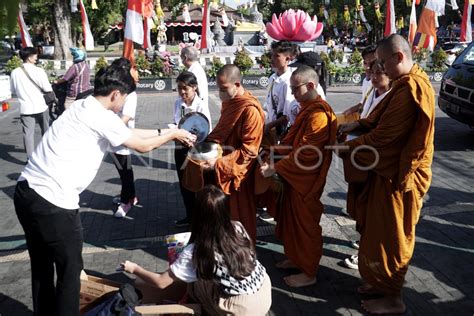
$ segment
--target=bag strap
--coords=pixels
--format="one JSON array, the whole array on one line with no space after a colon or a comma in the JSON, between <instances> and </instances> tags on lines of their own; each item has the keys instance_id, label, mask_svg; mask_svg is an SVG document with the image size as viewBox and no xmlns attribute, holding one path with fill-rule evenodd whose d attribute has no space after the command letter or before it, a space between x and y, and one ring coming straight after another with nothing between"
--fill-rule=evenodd
<instances>
[{"instance_id":1,"label":"bag strap","mask_svg":"<svg viewBox=\"0 0 474 316\"><path fill-rule=\"evenodd\" d=\"M44 94L46 93L30 76L23 65L22 64L21 68L24 72L30 81Z\"/></svg>"},{"instance_id":2,"label":"bag strap","mask_svg":"<svg viewBox=\"0 0 474 316\"><path fill-rule=\"evenodd\" d=\"M80 77L84 71L86 67L86 65L84 65L78 75L78 77Z\"/></svg>"}]
</instances>

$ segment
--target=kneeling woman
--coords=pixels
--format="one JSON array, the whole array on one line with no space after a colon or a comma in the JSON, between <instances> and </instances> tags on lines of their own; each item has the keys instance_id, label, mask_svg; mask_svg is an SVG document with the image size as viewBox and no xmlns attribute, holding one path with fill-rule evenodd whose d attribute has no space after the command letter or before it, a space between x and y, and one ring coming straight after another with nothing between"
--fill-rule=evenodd
<instances>
[{"instance_id":1,"label":"kneeling woman","mask_svg":"<svg viewBox=\"0 0 474 316\"><path fill-rule=\"evenodd\" d=\"M244 315L264 315L269 311L271 304L271 283L265 269L257 259L254 246L243 226L238 222L231 221L225 195L217 186L209 185L197 194L196 207L197 214L193 218L190 242L177 259L166 272L159 274L148 271L130 261L125 261L122 265L125 271L134 274L150 285L163 289L177 281L183 281L190 284L188 288L190 294L210 315L223 315L227 314Z\"/></svg>"}]
</instances>

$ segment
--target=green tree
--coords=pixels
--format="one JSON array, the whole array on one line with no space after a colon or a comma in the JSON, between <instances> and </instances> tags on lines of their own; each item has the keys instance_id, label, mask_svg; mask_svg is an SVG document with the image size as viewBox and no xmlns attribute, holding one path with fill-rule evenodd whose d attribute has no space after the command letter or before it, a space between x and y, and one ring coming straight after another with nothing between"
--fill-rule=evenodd
<instances>
[{"instance_id":1,"label":"green tree","mask_svg":"<svg viewBox=\"0 0 474 316\"><path fill-rule=\"evenodd\" d=\"M17 25L17 16L19 0L0 0L0 35L2 38L6 35L10 35L13 34Z\"/></svg>"},{"instance_id":2,"label":"green tree","mask_svg":"<svg viewBox=\"0 0 474 316\"><path fill-rule=\"evenodd\" d=\"M247 74L253 65L253 61L247 52L243 49L235 53L236 57L235 56L234 64L239 68L243 75Z\"/></svg>"}]
</instances>

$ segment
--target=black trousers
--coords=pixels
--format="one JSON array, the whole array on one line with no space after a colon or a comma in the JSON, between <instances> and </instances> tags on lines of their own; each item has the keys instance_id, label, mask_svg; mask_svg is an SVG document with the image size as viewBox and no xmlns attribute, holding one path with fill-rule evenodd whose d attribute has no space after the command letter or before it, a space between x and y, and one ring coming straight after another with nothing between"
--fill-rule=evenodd
<instances>
[{"instance_id":1,"label":"black trousers","mask_svg":"<svg viewBox=\"0 0 474 316\"><path fill-rule=\"evenodd\" d=\"M186 159L189 148L188 148L180 143L176 142L175 145L175 163L179 181L180 189L186 211L186 216L191 223L192 218L195 200L195 193L186 189L182 186L183 170L181 169Z\"/></svg>"},{"instance_id":2,"label":"black trousers","mask_svg":"<svg viewBox=\"0 0 474 316\"><path fill-rule=\"evenodd\" d=\"M80 274L83 267L82 253L83 239L83 233L78 209L74 210L63 209L52 204L43 198L28 186L27 181L19 181L16 187L14 195L14 202L16 213L24 231L31 263L32 291L34 315L79 315ZM55 268L57 277L56 285L54 283L54 274Z\"/></svg>"},{"instance_id":3,"label":"black trousers","mask_svg":"<svg viewBox=\"0 0 474 316\"><path fill-rule=\"evenodd\" d=\"M128 204L126 203L132 202L135 197L134 175L133 172L131 159L131 155L124 155L113 153L111 153L113 158L114 163L116 167L120 177L122 185L121 193L120 195L121 203Z\"/></svg>"}]
</instances>

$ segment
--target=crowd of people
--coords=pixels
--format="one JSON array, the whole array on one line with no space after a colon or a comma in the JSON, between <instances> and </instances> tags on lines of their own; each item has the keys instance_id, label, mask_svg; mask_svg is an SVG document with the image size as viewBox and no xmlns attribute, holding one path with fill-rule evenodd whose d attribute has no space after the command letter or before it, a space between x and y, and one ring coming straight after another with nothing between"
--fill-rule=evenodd
<instances>
[{"instance_id":1,"label":"crowd of people","mask_svg":"<svg viewBox=\"0 0 474 316\"><path fill-rule=\"evenodd\" d=\"M368 77L363 87L361 102L337 116L327 101L319 79L321 64L303 62L315 59L300 53L293 43L284 42L272 43L272 65L276 71L271 77L267 97L263 105L243 87L240 69L233 64L224 65L217 73L216 80L222 105L219 120L205 140L222 146L222 155L201 161L192 160L185 153L196 141L197 136L171 125L169 129L147 130L134 128L135 113L124 108L129 101L136 105L134 69L131 64L121 58L96 74L93 95L74 102L49 128L38 145L29 156L28 163L19 178L14 197L15 209L25 233L31 262L34 311L39 315L79 315L79 275L82 269L82 228L79 215L79 195L93 179L107 150L120 146L141 152L150 151L172 140L176 142L175 161L187 216L175 224L190 227L191 240L176 261L164 272L148 271L127 259L122 264L124 271L137 275L137 281L164 292L173 284L186 284L190 298L199 303L210 315L265 315L271 307L271 280L256 253L256 210L263 207L276 222L275 236L283 243L285 259L275 264L278 268L300 270L285 277L284 281L290 288L316 285L319 263L324 249L320 220L324 210L321 200L333 155L339 156L344 164L344 176L348 184L347 211L355 220L357 229L361 236L356 263L364 283L354 291L364 295L377 294L379 298L362 300L362 308L369 313L403 313L406 309L401 293L405 277L414 249L416 227L425 194L430 186L434 131L434 92L427 76L413 61L410 46L403 37L394 33L364 53L364 63ZM188 112L200 112L210 121L207 97L207 81L201 80L200 64L195 64L195 48L188 48L180 54L187 69L177 77L178 94L173 113L173 121L176 125ZM121 205L133 206L135 193L127 187L134 175L122 176L124 163L118 166L122 182ZM25 48L23 55L26 64L30 58Z\"/></svg>"}]
</instances>

